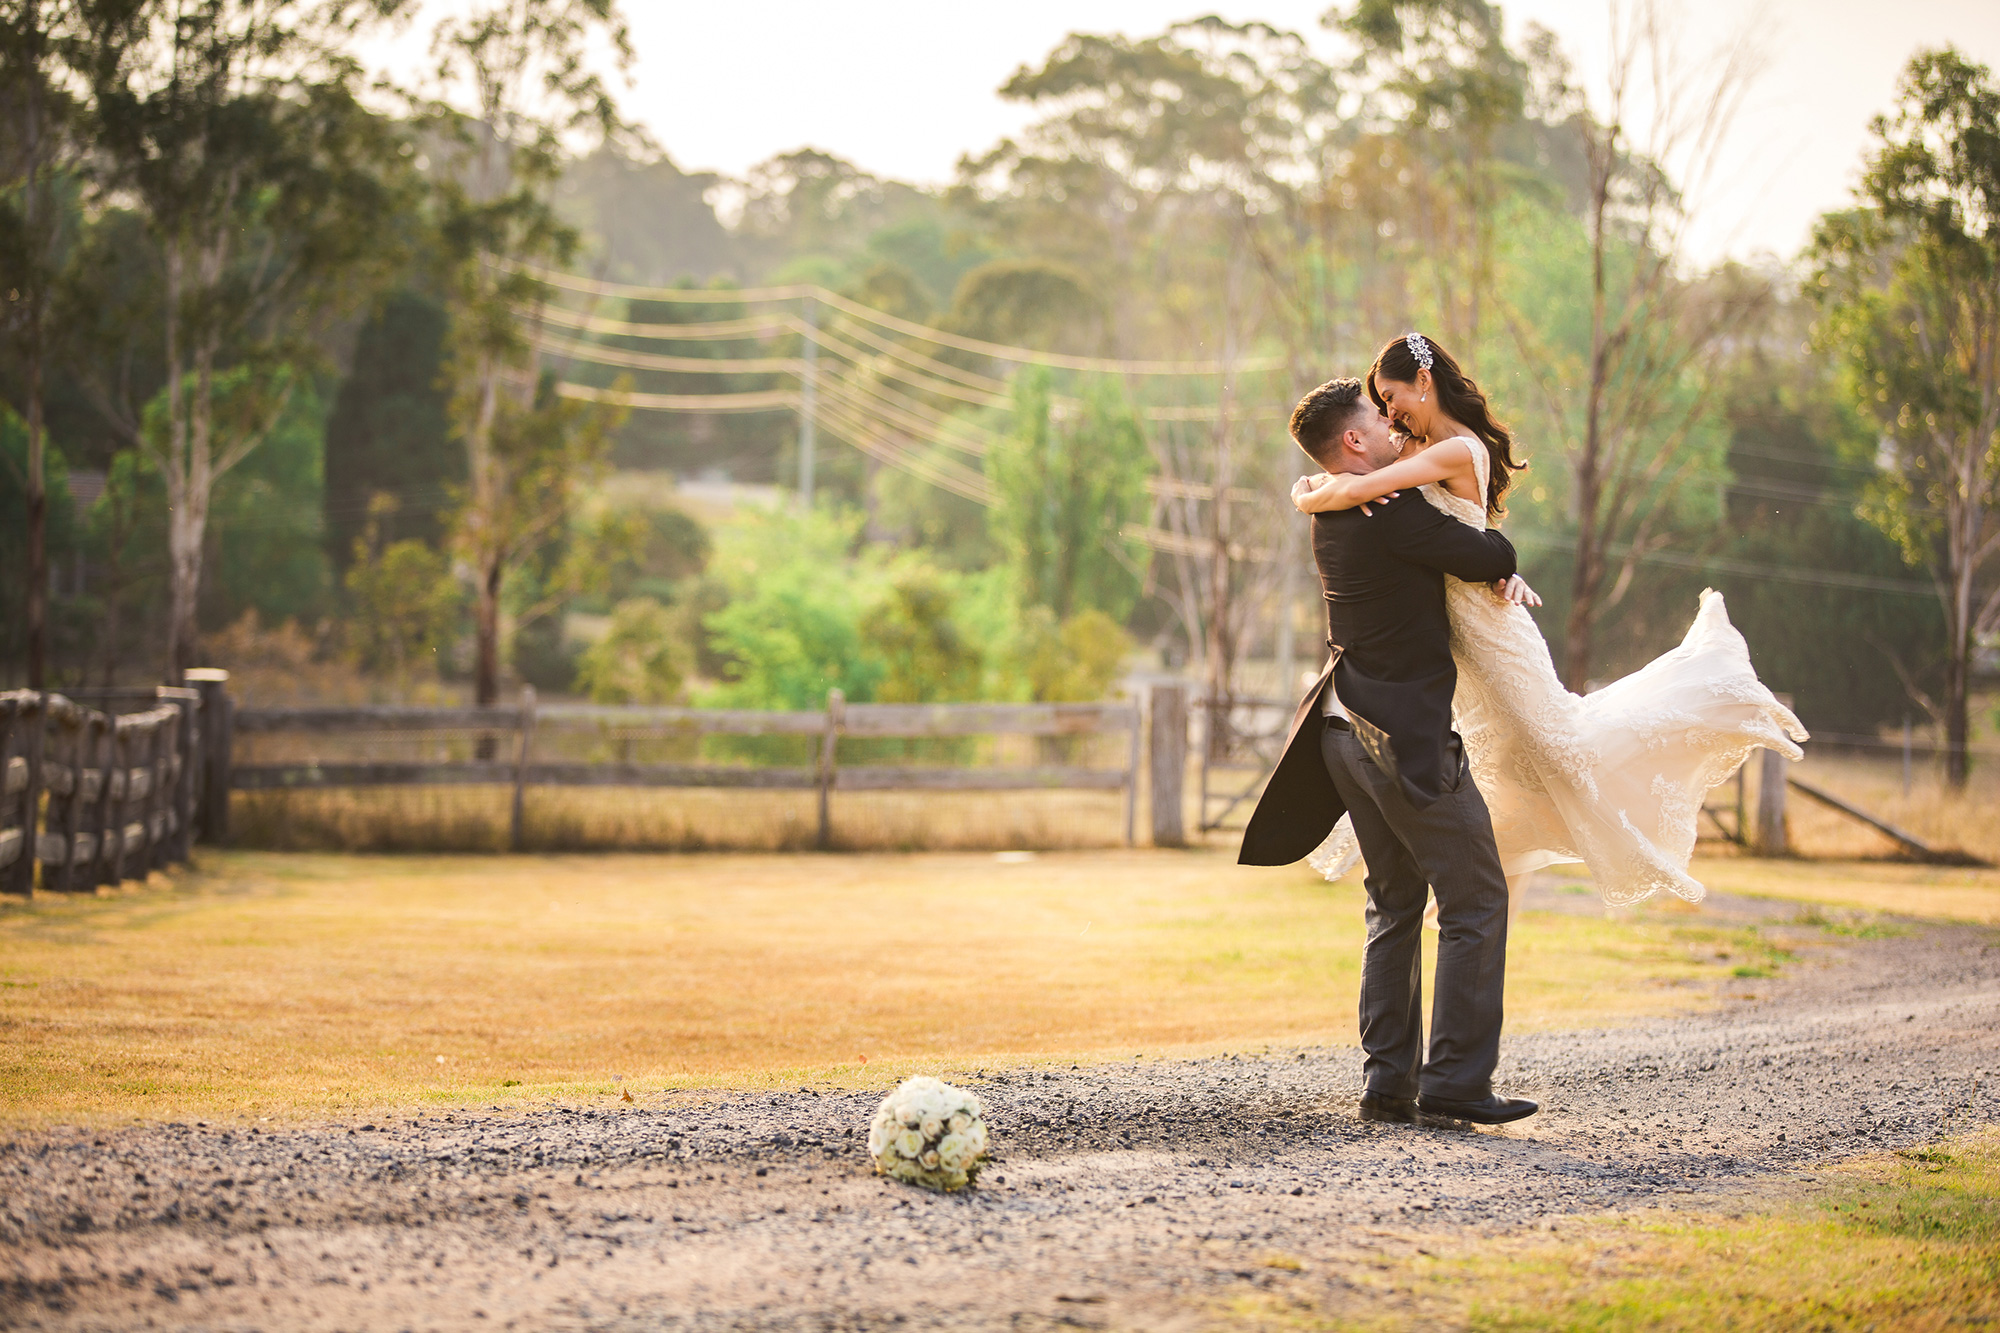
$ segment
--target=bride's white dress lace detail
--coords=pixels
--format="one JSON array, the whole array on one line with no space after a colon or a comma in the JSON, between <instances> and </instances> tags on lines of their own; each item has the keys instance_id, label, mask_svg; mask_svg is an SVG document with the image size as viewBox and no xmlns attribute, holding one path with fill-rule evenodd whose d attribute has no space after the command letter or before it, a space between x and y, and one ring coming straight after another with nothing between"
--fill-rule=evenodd
<instances>
[{"instance_id":1,"label":"bride's white dress lace detail","mask_svg":"<svg viewBox=\"0 0 2000 1333\"><path fill-rule=\"evenodd\" d=\"M1502 601L1486 586L1445 578L1458 680L1453 713L1477 783L1489 807L1504 871L1511 877L1558 862L1584 862L1605 903L1632 904L1663 890L1697 902L1705 889L1687 873L1703 798L1760 746L1800 759L1807 731L1755 676L1743 636L1730 623L1721 594L1706 590L1683 644L1635 672L1585 697L1568 692L1557 677L1546 642L1527 609ZM1331 880L1347 873L1360 854L1346 817L1308 861ZM1434 484L1421 488L1426 499L1445 514L1484 529L1485 507ZM1469 447L1484 494L1488 456L1483 444L1462 438L1432 447Z\"/></svg>"}]
</instances>

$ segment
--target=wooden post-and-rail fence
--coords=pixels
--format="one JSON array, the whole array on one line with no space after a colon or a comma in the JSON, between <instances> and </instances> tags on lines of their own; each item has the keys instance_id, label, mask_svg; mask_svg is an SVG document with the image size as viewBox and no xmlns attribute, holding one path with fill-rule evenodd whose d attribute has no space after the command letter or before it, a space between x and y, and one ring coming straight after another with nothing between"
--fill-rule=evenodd
<instances>
[{"instance_id":1,"label":"wooden post-and-rail fence","mask_svg":"<svg viewBox=\"0 0 2000 1333\"><path fill-rule=\"evenodd\" d=\"M833 792L1091 790L1123 793L1125 842L1135 841L1142 744L1150 728L1152 841L1159 846L1184 845L1181 807L1187 714L1185 686L1162 682L1142 702L1027 704L849 704L834 690L824 711L771 712L579 705L539 707L530 689L515 708L370 707L235 709L222 670L189 671L189 686L74 691L74 697L29 691L0 692L0 892L92 889L188 859L192 842L227 843L231 791L449 784L510 785L512 846L522 848L525 792L539 786L731 788L817 792L819 847L831 846ZM714 763L563 762L536 756L537 739L578 730L614 730L622 737L799 737L811 757L803 766ZM1060 741L1097 736L1116 737L1121 762L1116 768L1047 761L1030 767L856 764L839 761L842 739L918 740L981 736L1031 736L1051 742L1043 757L1068 758ZM463 762L423 762L310 758L289 762L239 762L239 736L378 737L424 732L470 735L480 740Z\"/></svg>"},{"instance_id":2,"label":"wooden post-and-rail fence","mask_svg":"<svg viewBox=\"0 0 2000 1333\"><path fill-rule=\"evenodd\" d=\"M0 691L0 891L25 894L38 885L47 890L90 890L187 860L197 833L212 839L225 833L216 818L226 807L214 778L215 744L227 744L229 706L220 672L190 672L190 688L161 687L78 692L78 697L34 691Z\"/></svg>"},{"instance_id":3,"label":"wooden post-and-rail fence","mask_svg":"<svg viewBox=\"0 0 2000 1333\"><path fill-rule=\"evenodd\" d=\"M522 848L525 794L531 786L680 787L815 791L820 848L832 846L831 795L838 791L939 791L1102 790L1124 794L1124 841L1134 843L1143 741L1152 845L1186 846L1183 791L1188 761L1189 690L1181 681L1157 681L1134 703L990 704L849 704L833 690L823 711L770 712L583 705L538 707L532 689L512 708L353 707L238 711L226 690L227 671L188 671L188 687L134 687L57 693L0 691L0 892L90 890L188 859L193 842L227 843L230 792L470 783L510 786L511 845ZM1115 768L1046 763L1031 767L841 764L841 739L916 740L1014 734L1056 741L1099 735L1123 736L1123 764ZM625 737L794 736L806 743L810 764L790 766L714 763L560 762L535 756L538 735L612 729ZM1963 853L1940 849L1790 774L1782 755L1761 751L1757 807L1749 810L1738 774L1735 828L1716 822L1727 837L1764 856L1790 854L1785 797L1789 788L1880 831L1917 860L1981 865ZM249 735L376 736L429 732L478 736L477 757L459 762L307 760L279 763L235 763L236 733ZM1221 822L1208 818L1208 764L1203 760L1200 824L1204 833ZM1262 775L1241 793L1225 793L1232 809L1262 786Z\"/></svg>"},{"instance_id":4,"label":"wooden post-and-rail fence","mask_svg":"<svg viewBox=\"0 0 2000 1333\"><path fill-rule=\"evenodd\" d=\"M230 764L225 786L240 791L411 785L510 785L510 841L517 850L524 846L523 812L528 788L554 786L714 788L814 791L817 796L817 846L832 846L832 793L863 791L943 791L1102 790L1124 794L1124 841L1134 842L1146 712L1140 703L950 704L851 704L831 690L824 711L751 711L632 706L538 705L532 690L524 690L518 707L464 708L390 707L245 709L233 717L233 732L242 736L362 737L427 732L479 737L473 757L456 761L360 760L326 758ZM1119 737L1123 761L1117 768L1046 762L1035 766L892 765L841 763L841 740L929 740L983 736L1030 736L1055 741L1096 736ZM808 764L793 766L708 763L565 762L538 757L535 748L556 733L615 730L622 738L797 737L811 757ZM1149 780L1154 845L1184 845L1181 809L1187 711L1185 686L1163 683L1150 690L1152 758Z\"/></svg>"}]
</instances>

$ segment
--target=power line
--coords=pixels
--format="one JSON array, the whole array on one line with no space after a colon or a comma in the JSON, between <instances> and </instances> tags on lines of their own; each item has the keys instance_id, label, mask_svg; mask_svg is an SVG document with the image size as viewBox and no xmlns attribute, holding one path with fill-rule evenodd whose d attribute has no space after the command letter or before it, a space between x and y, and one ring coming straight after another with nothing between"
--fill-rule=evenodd
<instances>
[{"instance_id":1,"label":"power line","mask_svg":"<svg viewBox=\"0 0 2000 1333\"><path fill-rule=\"evenodd\" d=\"M578 342L557 334L538 333L533 338L538 351L572 360L615 367L691 374L774 373L803 374L803 362L797 358L770 357L760 358L710 358L674 356Z\"/></svg>"},{"instance_id":2,"label":"power line","mask_svg":"<svg viewBox=\"0 0 2000 1333\"><path fill-rule=\"evenodd\" d=\"M1254 357L1233 361L1197 360L1185 361L1112 359L1051 353L968 338L871 309L817 285L741 290L735 292L643 287L581 278L521 263L514 267L548 286L595 296L658 302L751 303L811 299L856 319L937 345L1022 364L1036 364L1053 368L1133 376L1198 377L1285 370L1288 362L1279 357Z\"/></svg>"},{"instance_id":3,"label":"power line","mask_svg":"<svg viewBox=\"0 0 2000 1333\"><path fill-rule=\"evenodd\" d=\"M797 391L784 390L698 395L671 395L593 387L565 381L558 384L555 388L561 397L625 407L675 412L754 412L796 409L800 403Z\"/></svg>"},{"instance_id":4,"label":"power line","mask_svg":"<svg viewBox=\"0 0 2000 1333\"><path fill-rule=\"evenodd\" d=\"M638 325L549 307L540 313L564 327L657 341L678 341L684 330L723 329L735 337L748 322L763 330L795 332L812 340L821 349L926 392L983 407L1006 409L1012 405L1005 383L912 352L864 328L848 328L842 332L880 347L882 355L917 368L893 365L852 346L837 335L791 316L765 321L739 321L724 325ZM729 359L670 356L577 341L550 334L536 334L537 346L571 360L673 373L803 373L803 362L796 358ZM1171 406L1134 405L1133 411L1143 420L1216 422L1224 413L1219 403ZM1288 415L1284 408L1257 406L1236 412L1245 421L1276 420ZM1071 411L1083 410L1081 399L1052 394L1052 405ZM947 374L958 383L940 381Z\"/></svg>"},{"instance_id":5,"label":"power line","mask_svg":"<svg viewBox=\"0 0 2000 1333\"><path fill-rule=\"evenodd\" d=\"M571 310L560 306L547 305L538 307L515 307L516 316L528 322L546 321L572 330L612 336L675 342L690 341L739 340L792 330L796 318L783 314L750 317L734 320L684 324L635 323Z\"/></svg>"},{"instance_id":6,"label":"power line","mask_svg":"<svg viewBox=\"0 0 2000 1333\"><path fill-rule=\"evenodd\" d=\"M1917 580L1895 579L1837 571L1786 566L1722 557L1703 557L1664 551L1641 553L1637 558L1639 563L1688 569L1703 572L1718 572L1782 582L1929 597L1937 596L1933 586ZM1524 535L1513 539L1515 546L1575 553L1575 540ZM1607 553L1620 560L1630 555L1630 547L1614 546Z\"/></svg>"}]
</instances>

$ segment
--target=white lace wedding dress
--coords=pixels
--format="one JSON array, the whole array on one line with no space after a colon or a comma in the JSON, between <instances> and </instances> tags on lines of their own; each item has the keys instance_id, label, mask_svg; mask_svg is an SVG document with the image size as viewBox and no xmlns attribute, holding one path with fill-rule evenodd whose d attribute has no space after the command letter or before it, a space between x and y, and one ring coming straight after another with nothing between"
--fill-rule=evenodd
<instances>
[{"instance_id":1,"label":"white lace wedding dress","mask_svg":"<svg viewBox=\"0 0 2000 1333\"><path fill-rule=\"evenodd\" d=\"M1475 780L1489 807L1504 871L1510 878L1558 862L1583 861L1605 903L1632 904L1663 890L1697 902L1705 889L1687 874L1703 798L1760 746L1797 759L1807 731L1755 676L1746 643L1729 621L1721 594L1706 590L1684 643L1630 675L1583 697L1566 691L1557 676L1546 642L1527 609L1498 599L1488 586L1446 577L1446 594L1458 680L1453 712ZM1360 853L1345 815L1309 862L1331 880L1347 873ZM1432 484L1421 488L1426 499L1446 514L1483 530L1485 507ZM1488 452L1479 441L1460 436L1432 448L1469 447L1483 496L1487 485Z\"/></svg>"}]
</instances>

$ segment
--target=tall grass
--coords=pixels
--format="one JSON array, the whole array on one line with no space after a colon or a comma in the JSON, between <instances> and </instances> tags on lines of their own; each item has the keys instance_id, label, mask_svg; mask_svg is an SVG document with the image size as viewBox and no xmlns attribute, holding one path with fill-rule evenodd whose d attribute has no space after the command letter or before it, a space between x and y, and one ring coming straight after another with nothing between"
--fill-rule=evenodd
<instances>
[{"instance_id":1,"label":"tall grass","mask_svg":"<svg viewBox=\"0 0 2000 1333\"><path fill-rule=\"evenodd\" d=\"M809 791L601 788L530 788L525 796L523 834L529 851L794 851L814 848L818 830L817 794ZM233 841L240 847L281 851L496 852L508 848L511 789L503 786L326 789L237 793L232 802ZM831 799L831 842L834 849L914 851L1102 848L1123 845L1125 800L1121 792L1036 791L989 793L879 792L835 793Z\"/></svg>"},{"instance_id":2,"label":"tall grass","mask_svg":"<svg viewBox=\"0 0 2000 1333\"><path fill-rule=\"evenodd\" d=\"M1989 763L1975 766L1969 783L1962 791L1949 788L1937 767L1920 758L1913 767L1907 795L1904 791L1900 756L1877 757L1816 753L1808 746L1808 758L1793 769L1795 775L1938 847L1960 851L2000 864L2000 774L2000 768ZM1787 810L1793 848L1798 855L1818 859L1856 859L1900 856L1896 843L1877 832L1794 791L1788 794Z\"/></svg>"}]
</instances>

